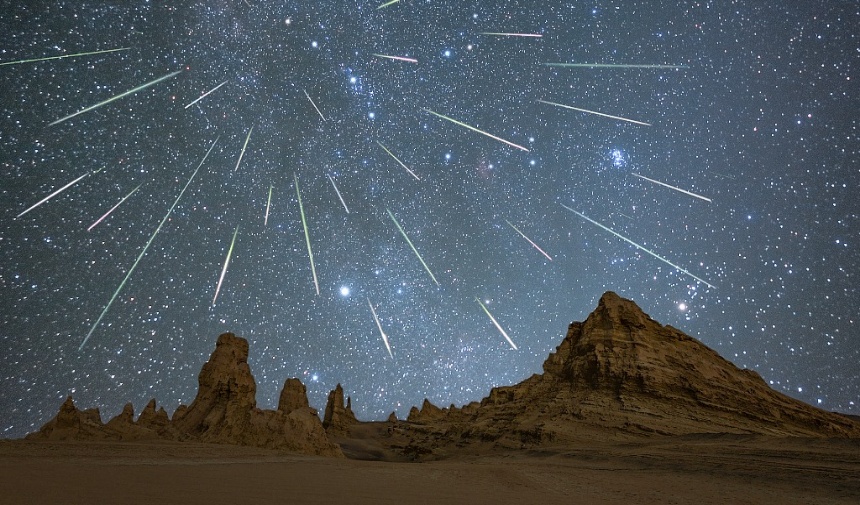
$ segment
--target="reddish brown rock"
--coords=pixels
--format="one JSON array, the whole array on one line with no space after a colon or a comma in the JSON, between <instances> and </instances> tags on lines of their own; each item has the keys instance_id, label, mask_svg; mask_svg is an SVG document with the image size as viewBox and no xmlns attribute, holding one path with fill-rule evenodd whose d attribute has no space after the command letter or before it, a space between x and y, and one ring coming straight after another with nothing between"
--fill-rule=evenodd
<instances>
[{"instance_id":1,"label":"reddish brown rock","mask_svg":"<svg viewBox=\"0 0 860 505\"><path fill-rule=\"evenodd\" d=\"M291 378L286 380L279 399L278 410L286 414L288 414L296 410L310 407L307 396L306 387L298 378Z\"/></svg>"},{"instance_id":2,"label":"reddish brown rock","mask_svg":"<svg viewBox=\"0 0 860 505\"><path fill-rule=\"evenodd\" d=\"M323 426L329 434L347 434L350 426L358 422L351 408L351 398L348 398L346 406L344 406L344 393L341 385L337 384L336 388L329 394L323 420Z\"/></svg>"},{"instance_id":3,"label":"reddish brown rock","mask_svg":"<svg viewBox=\"0 0 860 505\"><path fill-rule=\"evenodd\" d=\"M97 408L81 411L77 409L70 395L61 406L57 415L41 427L39 431L27 435L27 440L92 440L114 438L105 431Z\"/></svg>"}]
</instances>

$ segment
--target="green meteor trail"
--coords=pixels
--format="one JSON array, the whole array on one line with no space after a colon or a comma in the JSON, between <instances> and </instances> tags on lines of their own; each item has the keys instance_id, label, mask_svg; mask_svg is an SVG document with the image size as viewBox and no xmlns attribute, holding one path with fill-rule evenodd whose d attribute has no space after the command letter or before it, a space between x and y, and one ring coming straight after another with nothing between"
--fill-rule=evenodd
<instances>
[{"instance_id":1,"label":"green meteor trail","mask_svg":"<svg viewBox=\"0 0 860 505\"><path fill-rule=\"evenodd\" d=\"M236 165L233 172L237 171L244 155L253 130L253 126L252 126L249 131L247 135L242 149Z\"/></svg>"},{"instance_id":2,"label":"green meteor trail","mask_svg":"<svg viewBox=\"0 0 860 505\"><path fill-rule=\"evenodd\" d=\"M609 64L587 63L544 63L545 66L576 68L605 68L628 69L638 68L639 69L684 69L689 67L685 65L646 64Z\"/></svg>"},{"instance_id":3,"label":"green meteor trail","mask_svg":"<svg viewBox=\"0 0 860 505\"><path fill-rule=\"evenodd\" d=\"M647 126L651 126L651 124L630 119L618 116L611 115L599 112L581 108L571 106L553 102L546 101L538 99L538 102L559 107L604 117L632 123L639 125Z\"/></svg>"},{"instance_id":4,"label":"green meteor trail","mask_svg":"<svg viewBox=\"0 0 860 505\"><path fill-rule=\"evenodd\" d=\"M94 331L100 323L133 273L140 261L146 253L149 247L171 214L174 209L213 149L219 139L217 137L175 200L154 232L149 239L133 264L96 321L92 326L78 349L80 351L88 341Z\"/></svg>"},{"instance_id":5,"label":"green meteor trail","mask_svg":"<svg viewBox=\"0 0 860 505\"><path fill-rule=\"evenodd\" d=\"M299 189L299 183L296 173L294 175L295 184L302 222L308 250L311 268L316 291L316 295L320 295L320 291L315 266L313 254L310 241L309 232Z\"/></svg>"},{"instance_id":6,"label":"green meteor trail","mask_svg":"<svg viewBox=\"0 0 860 505\"><path fill-rule=\"evenodd\" d=\"M399 2L401 0L392 0L390 1L385 3L377 7L377 10L379 10L387 7Z\"/></svg>"},{"instance_id":7,"label":"green meteor trail","mask_svg":"<svg viewBox=\"0 0 860 505\"><path fill-rule=\"evenodd\" d=\"M176 71L166 75L115 96L91 106L85 108L79 111L59 119L49 124L49 126L53 126L79 115L88 112L122 98L147 88L160 82L180 74L183 71Z\"/></svg>"},{"instance_id":8,"label":"green meteor trail","mask_svg":"<svg viewBox=\"0 0 860 505\"><path fill-rule=\"evenodd\" d=\"M486 306L482 303L480 299L476 297L476 300L495 326L507 341L514 350L519 350L515 344L498 322L489 311Z\"/></svg>"},{"instance_id":9,"label":"green meteor trail","mask_svg":"<svg viewBox=\"0 0 860 505\"><path fill-rule=\"evenodd\" d=\"M409 238L406 233L390 210L386 208L388 214L394 222L400 232L423 266L428 273L435 284L440 285L440 284L428 266L423 259L418 251Z\"/></svg>"},{"instance_id":10,"label":"green meteor trail","mask_svg":"<svg viewBox=\"0 0 860 505\"><path fill-rule=\"evenodd\" d=\"M474 127L449 117L435 112L431 110L424 108L425 111L433 115L451 122L460 126L484 135L508 145L524 151L529 152L527 148L513 143Z\"/></svg>"},{"instance_id":11,"label":"green meteor trail","mask_svg":"<svg viewBox=\"0 0 860 505\"><path fill-rule=\"evenodd\" d=\"M715 288L715 286L696 276L687 270L673 263L652 251L636 243L598 222L593 220L569 207L563 204L560 204L561 206L582 218L630 244L655 258L671 266L681 272L706 285L711 288Z\"/></svg>"},{"instance_id":12,"label":"green meteor trail","mask_svg":"<svg viewBox=\"0 0 860 505\"><path fill-rule=\"evenodd\" d=\"M225 261L219 280L217 284L216 290L213 298L212 305L214 307L229 265L230 260L234 247L237 236L239 228L238 224L233 236Z\"/></svg>"},{"instance_id":13,"label":"green meteor trail","mask_svg":"<svg viewBox=\"0 0 860 505\"><path fill-rule=\"evenodd\" d=\"M109 53L123 51L130 49L128 46L123 48L120 48L87 52L83 52L65 55L19 60L7 62L0 62L0 66L30 63L52 60L87 56L92 55Z\"/></svg>"},{"instance_id":14,"label":"green meteor trail","mask_svg":"<svg viewBox=\"0 0 860 505\"><path fill-rule=\"evenodd\" d=\"M267 224L269 213L270 208L273 189L273 185L270 185L266 210L264 221L264 226L268 225Z\"/></svg>"},{"instance_id":15,"label":"green meteor trail","mask_svg":"<svg viewBox=\"0 0 860 505\"><path fill-rule=\"evenodd\" d=\"M377 144L399 164L417 180L422 180L410 169L400 160L384 145L381 142L377 141Z\"/></svg>"}]
</instances>

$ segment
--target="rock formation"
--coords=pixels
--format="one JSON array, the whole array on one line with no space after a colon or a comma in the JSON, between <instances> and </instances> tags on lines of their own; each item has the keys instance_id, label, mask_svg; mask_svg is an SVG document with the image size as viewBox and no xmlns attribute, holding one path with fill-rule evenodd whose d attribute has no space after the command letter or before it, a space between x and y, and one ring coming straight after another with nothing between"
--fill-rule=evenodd
<instances>
[{"instance_id":1,"label":"rock formation","mask_svg":"<svg viewBox=\"0 0 860 505\"><path fill-rule=\"evenodd\" d=\"M572 323L563 341L543 364L544 374L536 374L517 385L495 388L477 405L472 404L462 408L439 409L426 401L420 411L413 407L408 420L417 424L423 423L437 446L446 442L473 440L490 441L509 447L578 441L594 437L619 438L653 434L676 435L699 433L727 433L823 437L860 437L860 425L844 416L823 411L774 391L753 371L739 369L697 340L670 326L664 326L650 318L633 302L608 291L585 321Z\"/></svg>"},{"instance_id":2,"label":"rock formation","mask_svg":"<svg viewBox=\"0 0 860 505\"><path fill-rule=\"evenodd\" d=\"M349 427L358 422L351 408L351 398L347 398L346 406L344 406L344 393L341 385L337 384L336 389L330 392L328 398L323 420L323 425L328 434L337 435L343 435L349 433Z\"/></svg>"},{"instance_id":3,"label":"rock formation","mask_svg":"<svg viewBox=\"0 0 860 505\"><path fill-rule=\"evenodd\" d=\"M170 440L188 440L281 449L307 454L342 457L339 447L329 440L315 410L309 407L304 385L295 379L288 380L282 393L278 411L256 409L256 384L248 365L248 341L227 332L219 337L214 351L198 376L199 388L194 401L188 406L179 406L171 422L163 408L156 412L154 400L150 401L135 423L132 404L127 404L121 413L106 424L102 424L97 409L82 412L76 409L70 396L66 401L57 416L27 438L58 440L79 439L101 439L128 440L146 438L158 438Z\"/></svg>"}]
</instances>

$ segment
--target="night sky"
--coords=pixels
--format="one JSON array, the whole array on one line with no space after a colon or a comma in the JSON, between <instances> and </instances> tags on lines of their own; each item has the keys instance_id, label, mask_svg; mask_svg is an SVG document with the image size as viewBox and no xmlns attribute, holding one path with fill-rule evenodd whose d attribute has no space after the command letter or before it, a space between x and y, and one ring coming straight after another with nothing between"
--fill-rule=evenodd
<instances>
[{"instance_id":1,"label":"night sky","mask_svg":"<svg viewBox=\"0 0 860 505\"><path fill-rule=\"evenodd\" d=\"M860 198L860 31L860 6L855 2L417 1L321 1L210 0L193 3L136 1L6 1L0 13L0 63L114 49L119 51L0 66L0 437L20 437L47 422L70 393L80 408L99 407L105 421L131 400L138 410L152 397L171 411L195 398L198 370L227 330L248 339L259 407L274 408L285 378L297 376L307 385L311 404L322 410L328 391L341 382L360 420L382 420L393 410L402 418L426 397L442 406L480 400L493 386L513 384L539 372L572 321L584 319L607 289L634 300L656 320L683 329L741 367L753 368L778 390L825 409L860 414ZM564 67L547 63L650 66ZM640 123L569 109L563 105L633 120Z\"/></svg>"}]
</instances>

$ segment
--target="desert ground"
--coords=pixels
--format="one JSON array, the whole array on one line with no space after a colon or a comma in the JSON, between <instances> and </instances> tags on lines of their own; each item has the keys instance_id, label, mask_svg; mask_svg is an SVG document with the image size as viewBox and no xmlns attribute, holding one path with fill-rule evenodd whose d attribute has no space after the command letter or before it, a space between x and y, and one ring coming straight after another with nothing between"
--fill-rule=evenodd
<instances>
[{"instance_id":1,"label":"desert ground","mask_svg":"<svg viewBox=\"0 0 860 505\"><path fill-rule=\"evenodd\" d=\"M0 451L0 502L9 504L176 503L184 505L230 503L445 503L638 504L642 503L749 504L860 504L860 440L785 438L731 435L695 435L616 442L597 442L575 447L483 451L478 448L438 460L419 462L392 461L391 453L362 445L362 440L340 440L349 459L311 457L270 450L236 446L158 441L134 442L87 442L1 441Z\"/></svg>"}]
</instances>

